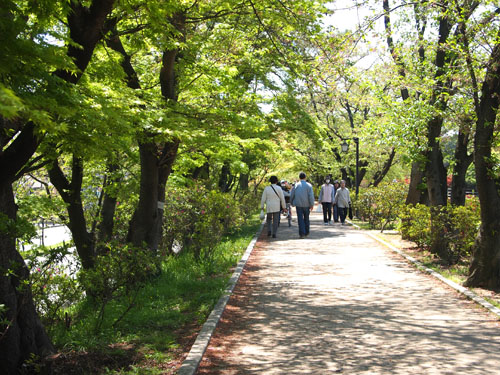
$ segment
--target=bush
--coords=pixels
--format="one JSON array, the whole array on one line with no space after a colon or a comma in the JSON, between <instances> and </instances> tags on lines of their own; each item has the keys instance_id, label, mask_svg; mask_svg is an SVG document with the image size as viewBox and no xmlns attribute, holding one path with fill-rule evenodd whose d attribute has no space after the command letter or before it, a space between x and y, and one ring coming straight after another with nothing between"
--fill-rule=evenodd
<instances>
[{"instance_id":1,"label":"bush","mask_svg":"<svg viewBox=\"0 0 500 375\"><path fill-rule=\"evenodd\" d=\"M102 247L107 249L107 252L96 257L94 267L90 269L82 269L79 274L78 278L82 286L90 296L90 301L96 305L97 314L94 328L97 333L100 330L104 317L106 307L112 300L122 299L126 301L120 316L112 323L114 327L133 306L138 292L152 276L158 274L160 267L160 258L155 253L148 249L143 249L117 243L109 243Z\"/></svg>"},{"instance_id":2,"label":"bush","mask_svg":"<svg viewBox=\"0 0 500 375\"><path fill-rule=\"evenodd\" d=\"M197 259L208 259L223 236L236 229L242 224L245 210L241 203L230 195L199 186L194 188L170 188L167 192L167 196L165 204L162 247L168 253L178 253L181 249L192 251Z\"/></svg>"},{"instance_id":3,"label":"bush","mask_svg":"<svg viewBox=\"0 0 500 375\"><path fill-rule=\"evenodd\" d=\"M431 244L431 237L430 232L431 224L429 207L421 204L414 205L416 206L408 205L403 206L400 212L400 221L399 230L403 238L415 242L421 249L429 249Z\"/></svg>"},{"instance_id":4,"label":"bush","mask_svg":"<svg viewBox=\"0 0 500 375\"><path fill-rule=\"evenodd\" d=\"M375 187L370 187L361 190L357 200L354 201L354 207L357 211L359 216L363 221L367 221L372 229L379 229L382 231L389 225L397 220L404 202L407 192L407 185L400 183L385 183Z\"/></svg>"},{"instance_id":5,"label":"bush","mask_svg":"<svg viewBox=\"0 0 500 375\"><path fill-rule=\"evenodd\" d=\"M480 212L478 208L473 206L458 206L453 208L453 213L451 221L454 231L450 235L450 245L453 253L460 257L471 257L475 241L477 236L481 222L480 217Z\"/></svg>"},{"instance_id":6,"label":"bush","mask_svg":"<svg viewBox=\"0 0 500 375\"><path fill-rule=\"evenodd\" d=\"M83 292L76 279L76 272L79 267L77 259L73 254L68 244L63 246L52 248L41 246L24 253L23 255L30 270L30 280L33 297L37 311L42 321L49 332L60 322L64 322L68 329L72 318L69 313L69 309L82 300Z\"/></svg>"},{"instance_id":7,"label":"bush","mask_svg":"<svg viewBox=\"0 0 500 375\"><path fill-rule=\"evenodd\" d=\"M413 241L421 248L429 250L438 255L444 260L450 263L456 263L462 259L470 257L479 228L480 222L480 214L478 205L471 199L466 206L454 206L436 207L430 208L424 205L407 206L402 210L400 229L403 238Z\"/></svg>"}]
</instances>

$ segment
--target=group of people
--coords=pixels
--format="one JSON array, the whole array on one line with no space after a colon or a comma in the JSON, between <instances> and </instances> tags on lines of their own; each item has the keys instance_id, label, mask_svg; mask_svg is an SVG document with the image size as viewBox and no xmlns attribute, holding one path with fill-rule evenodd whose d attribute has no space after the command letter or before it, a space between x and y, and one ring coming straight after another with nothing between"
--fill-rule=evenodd
<instances>
[{"instance_id":1,"label":"group of people","mask_svg":"<svg viewBox=\"0 0 500 375\"><path fill-rule=\"evenodd\" d=\"M285 183L278 184L279 180L276 176L271 176L269 181L270 185L265 187L261 200L261 208L262 212L266 206L266 213L267 235L276 238L276 235L280 220L280 214L287 211L287 201L296 208L297 219L299 230L299 236L301 239L307 237L310 231L310 225L309 214L313 210L315 202L314 194L312 186L306 179L306 174L302 171L299 175L299 181L290 187ZM331 180L328 176L320 190L318 201L322 206L324 225L332 225L332 212L334 221L338 223L338 219L344 226L351 201L349 191L345 186L345 181L335 181L332 185Z\"/></svg>"},{"instance_id":2,"label":"group of people","mask_svg":"<svg viewBox=\"0 0 500 375\"><path fill-rule=\"evenodd\" d=\"M324 225L332 225L332 210L334 222L339 222L339 217L343 226L345 224L345 220L348 214L348 210L351 203L349 190L345 186L346 182L343 180L339 181L335 180L332 186L331 179L327 177L324 184L321 187L319 195L318 202L321 203L324 221Z\"/></svg>"}]
</instances>

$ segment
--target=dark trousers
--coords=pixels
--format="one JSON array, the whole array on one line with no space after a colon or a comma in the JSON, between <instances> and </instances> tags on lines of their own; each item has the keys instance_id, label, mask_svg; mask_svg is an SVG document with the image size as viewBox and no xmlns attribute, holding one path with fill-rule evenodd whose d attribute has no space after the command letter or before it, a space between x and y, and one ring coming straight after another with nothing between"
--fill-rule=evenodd
<instances>
[{"instance_id":1,"label":"dark trousers","mask_svg":"<svg viewBox=\"0 0 500 375\"><path fill-rule=\"evenodd\" d=\"M309 221L310 208L308 207L296 207L297 217L299 229L299 235L304 236L304 235L308 235L310 230L310 219Z\"/></svg>"},{"instance_id":2,"label":"dark trousers","mask_svg":"<svg viewBox=\"0 0 500 375\"><path fill-rule=\"evenodd\" d=\"M324 221L324 223L327 223L331 221L332 217L332 203L330 202L322 202L322 206Z\"/></svg>"},{"instance_id":3,"label":"dark trousers","mask_svg":"<svg viewBox=\"0 0 500 375\"><path fill-rule=\"evenodd\" d=\"M337 205L334 205L333 208L333 217L335 222L338 222L339 220L339 214L338 210L339 212Z\"/></svg>"},{"instance_id":4,"label":"dark trousers","mask_svg":"<svg viewBox=\"0 0 500 375\"><path fill-rule=\"evenodd\" d=\"M280 212L276 212L272 213L267 213L267 217L266 224L267 222L268 233L271 233L272 235L276 235L278 228L280 216Z\"/></svg>"},{"instance_id":5,"label":"dark trousers","mask_svg":"<svg viewBox=\"0 0 500 375\"><path fill-rule=\"evenodd\" d=\"M339 212L340 216L341 223L344 223L348 212L348 207L338 207Z\"/></svg>"}]
</instances>

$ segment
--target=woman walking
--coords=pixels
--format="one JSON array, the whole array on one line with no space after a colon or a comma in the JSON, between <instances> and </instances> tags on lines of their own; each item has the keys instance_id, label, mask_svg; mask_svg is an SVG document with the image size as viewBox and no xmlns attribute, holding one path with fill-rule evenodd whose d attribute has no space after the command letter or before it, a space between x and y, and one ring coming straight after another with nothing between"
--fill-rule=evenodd
<instances>
[{"instance_id":1,"label":"woman walking","mask_svg":"<svg viewBox=\"0 0 500 375\"><path fill-rule=\"evenodd\" d=\"M271 184L264 189L261 200L261 209L263 210L265 204L267 216L266 220L268 232L267 235L276 238L277 229L279 224L280 212L285 209L286 205L284 196L283 191L279 185L277 185L279 179L275 176L271 176L269 180Z\"/></svg>"},{"instance_id":2,"label":"woman walking","mask_svg":"<svg viewBox=\"0 0 500 375\"><path fill-rule=\"evenodd\" d=\"M331 225L332 215L332 205L335 199L335 191L334 186L330 183L330 179L328 176L325 180L325 184L322 185L320 190L319 197L318 201L322 204L322 208L324 220L324 225Z\"/></svg>"},{"instance_id":3,"label":"woman walking","mask_svg":"<svg viewBox=\"0 0 500 375\"><path fill-rule=\"evenodd\" d=\"M345 180L341 180L340 187L337 191L335 197L335 204L337 205L342 225L345 225L345 219L347 215L348 209L351 202L349 191L345 186Z\"/></svg>"}]
</instances>

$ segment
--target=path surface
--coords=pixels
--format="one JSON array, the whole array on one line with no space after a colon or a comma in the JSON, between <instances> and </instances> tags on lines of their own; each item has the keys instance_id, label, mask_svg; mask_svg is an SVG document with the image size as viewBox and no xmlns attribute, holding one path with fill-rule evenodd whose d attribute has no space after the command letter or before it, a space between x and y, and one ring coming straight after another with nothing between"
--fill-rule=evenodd
<instances>
[{"instance_id":1,"label":"path surface","mask_svg":"<svg viewBox=\"0 0 500 375\"><path fill-rule=\"evenodd\" d=\"M230 300L198 370L199 374L445 374L500 374L500 329L497 318L463 297L442 283L417 270L402 258L368 236L350 226L322 226L320 214L313 213L311 233L307 239L299 240L296 221L290 229L281 225L276 240L261 235Z\"/></svg>"}]
</instances>

